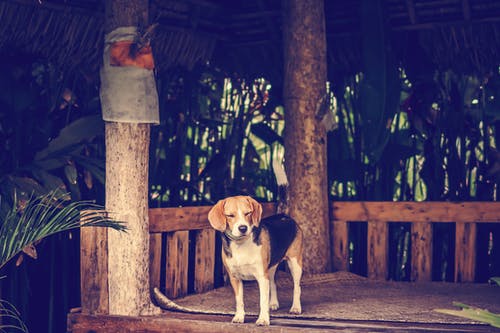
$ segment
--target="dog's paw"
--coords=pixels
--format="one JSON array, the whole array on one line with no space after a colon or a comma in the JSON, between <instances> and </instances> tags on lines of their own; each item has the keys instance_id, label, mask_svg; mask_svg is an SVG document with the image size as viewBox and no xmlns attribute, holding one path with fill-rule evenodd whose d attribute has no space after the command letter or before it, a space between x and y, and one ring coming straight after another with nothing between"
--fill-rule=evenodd
<instances>
[{"instance_id":1,"label":"dog's paw","mask_svg":"<svg viewBox=\"0 0 500 333\"><path fill-rule=\"evenodd\" d=\"M244 319L245 315L244 313L236 313L232 320L232 323L244 323Z\"/></svg>"},{"instance_id":2,"label":"dog's paw","mask_svg":"<svg viewBox=\"0 0 500 333\"><path fill-rule=\"evenodd\" d=\"M256 322L256 325L261 326L268 326L270 325L270 321L269 316L259 316Z\"/></svg>"},{"instance_id":3,"label":"dog's paw","mask_svg":"<svg viewBox=\"0 0 500 333\"><path fill-rule=\"evenodd\" d=\"M279 303L277 302L273 303L269 303L271 304L269 306L270 310L275 311L279 309Z\"/></svg>"},{"instance_id":4,"label":"dog's paw","mask_svg":"<svg viewBox=\"0 0 500 333\"><path fill-rule=\"evenodd\" d=\"M292 314L301 314L302 312L301 306L300 305L298 306L292 306L289 311Z\"/></svg>"}]
</instances>

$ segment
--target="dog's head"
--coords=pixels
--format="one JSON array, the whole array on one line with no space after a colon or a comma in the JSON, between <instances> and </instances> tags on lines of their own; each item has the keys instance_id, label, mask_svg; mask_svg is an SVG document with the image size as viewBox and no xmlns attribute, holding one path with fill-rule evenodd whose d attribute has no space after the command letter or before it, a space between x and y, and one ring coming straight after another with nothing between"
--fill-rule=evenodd
<instances>
[{"instance_id":1,"label":"dog's head","mask_svg":"<svg viewBox=\"0 0 500 333\"><path fill-rule=\"evenodd\" d=\"M219 201L213 206L209 212L208 217L210 223L213 228L222 232L229 230L234 237L242 237L247 235L251 232L253 227L258 227L262 216L262 206L254 199L248 196L233 196Z\"/></svg>"}]
</instances>

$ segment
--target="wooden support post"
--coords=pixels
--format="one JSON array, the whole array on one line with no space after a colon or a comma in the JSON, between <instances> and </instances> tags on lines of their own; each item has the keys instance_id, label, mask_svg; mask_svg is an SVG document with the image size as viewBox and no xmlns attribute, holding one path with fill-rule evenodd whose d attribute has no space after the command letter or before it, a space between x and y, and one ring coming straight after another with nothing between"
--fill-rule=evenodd
<instances>
[{"instance_id":1,"label":"wooden support post","mask_svg":"<svg viewBox=\"0 0 500 333\"><path fill-rule=\"evenodd\" d=\"M368 250L367 259L367 266L368 277L374 279L387 279L388 275L388 223L385 221L368 221L367 232L367 252Z\"/></svg>"},{"instance_id":2,"label":"wooden support post","mask_svg":"<svg viewBox=\"0 0 500 333\"><path fill-rule=\"evenodd\" d=\"M328 190L326 155L326 130L321 121L322 115L318 114L318 109L326 95L327 69L324 0L288 0L283 2L283 36L285 68L284 73L285 136L285 167L290 181L289 192L289 213L300 225L303 231L305 240L315 240L305 242L303 268L305 273L323 273L330 269Z\"/></svg>"},{"instance_id":3,"label":"wooden support post","mask_svg":"<svg viewBox=\"0 0 500 333\"><path fill-rule=\"evenodd\" d=\"M475 282L476 257L476 223L461 222L457 222L456 225L455 252L455 282Z\"/></svg>"},{"instance_id":4,"label":"wooden support post","mask_svg":"<svg viewBox=\"0 0 500 333\"><path fill-rule=\"evenodd\" d=\"M150 284L150 289L157 288L161 288L160 282L161 266L162 242L162 233L151 233L150 236L149 264Z\"/></svg>"},{"instance_id":5,"label":"wooden support post","mask_svg":"<svg viewBox=\"0 0 500 333\"><path fill-rule=\"evenodd\" d=\"M188 286L188 274L189 252L189 231L180 231L167 234L166 267L166 279L165 283L166 287L166 296L173 298L177 298L187 294Z\"/></svg>"},{"instance_id":6,"label":"wooden support post","mask_svg":"<svg viewBox=\"0 0 500 333\"><path fill-rule=\"evenodd\" d=\"M205 229L197 232L196 237L195 262L195 268L194 289L196 293L199 293L213 289L214 285L214 271L215 259L214 261L215 253L215 230Z\"/></svg>"},{"instance_id":7,"label":"wooden support post","mask_svg":"<svg viewBox=\"0 0 500 333\"><path fill-rule=\"evenodd\" d=\"M107 232L107 228L99 228L89 227L80 229L80 247L81 295L81 305L83 313L92 314L109 314L108 285L108 271Z\"/></svg>"},{"instance_id":8,"label":"wooden support post","mask_svg":"<svg viewBox=\"0 0 500 333\"><path fill-rule=\"evenodd\" d=\"M411 228L411 281L432 281L432 268L433 242L432 223L426 222L420 223L412 223Z\"/></svg>"},{"instance_id":9,"label":"wooden support post","mask_svg":"<svg viewBox=\"0 0 500 333\"><path fill-rule=\"evenodd\" d=\"M331 228L332 242L331 240L332 255L333 271L349 271L349 250L348 227L348 222L344 221L331 221Z\"/></svg>"}]
</instances>

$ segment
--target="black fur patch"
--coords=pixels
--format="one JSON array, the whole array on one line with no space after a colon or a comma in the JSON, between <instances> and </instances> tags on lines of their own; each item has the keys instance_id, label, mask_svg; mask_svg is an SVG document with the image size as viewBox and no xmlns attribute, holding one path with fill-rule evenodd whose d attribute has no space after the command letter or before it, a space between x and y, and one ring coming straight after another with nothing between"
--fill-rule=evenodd
<instances>
[{"instance_id":1,"label":"black fur patch","mask_svg":"<svg viewBox=\"0 0 500 333\"><path fill-rule=\"evenodd\" d=\"M221 232L219 232L221 236L222 242L222 248L225 254L228 258L230 258L232 257L232 253L230 249L230 244L231 240L225 233Z\"/></svg>"},{"instance_id":2,"label":"black fur patch","mask_svg":"<svg viewBox=\"0 0 500 333\"><path fill-rule=\"evenodd\" d=\"M270 238L270 262L269 267L272 267L281 261L295 238L297 233L297 224L292 218L285 214L276 214L262 219L260 223L260 228L263 228L267 230ZM254 232L254 242L255 240L255 230ZM256 243L257 243L261 239L257 239Z\"/></svg>"}]
</instances>

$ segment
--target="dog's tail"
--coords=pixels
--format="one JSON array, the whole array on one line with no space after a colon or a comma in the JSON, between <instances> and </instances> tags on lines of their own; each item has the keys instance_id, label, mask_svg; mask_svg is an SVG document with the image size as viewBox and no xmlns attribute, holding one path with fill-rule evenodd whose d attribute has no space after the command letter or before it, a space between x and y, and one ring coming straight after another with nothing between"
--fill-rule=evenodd
<instances>
[{"instance_id":1,"label":"dog's tail","mask_svg":"<svg viewBox=\"0 0 500 333\"><path fill-rule=\"evenodd\" d=\"M278 214L282 213L287 215L289 210L288 203L288 185L289 185L284 166L282 162L277 158L273 158L272 165L273 171L277 182L278 188L277 197L278 195L277 212Z\"/></svg>"}]
</instances>

